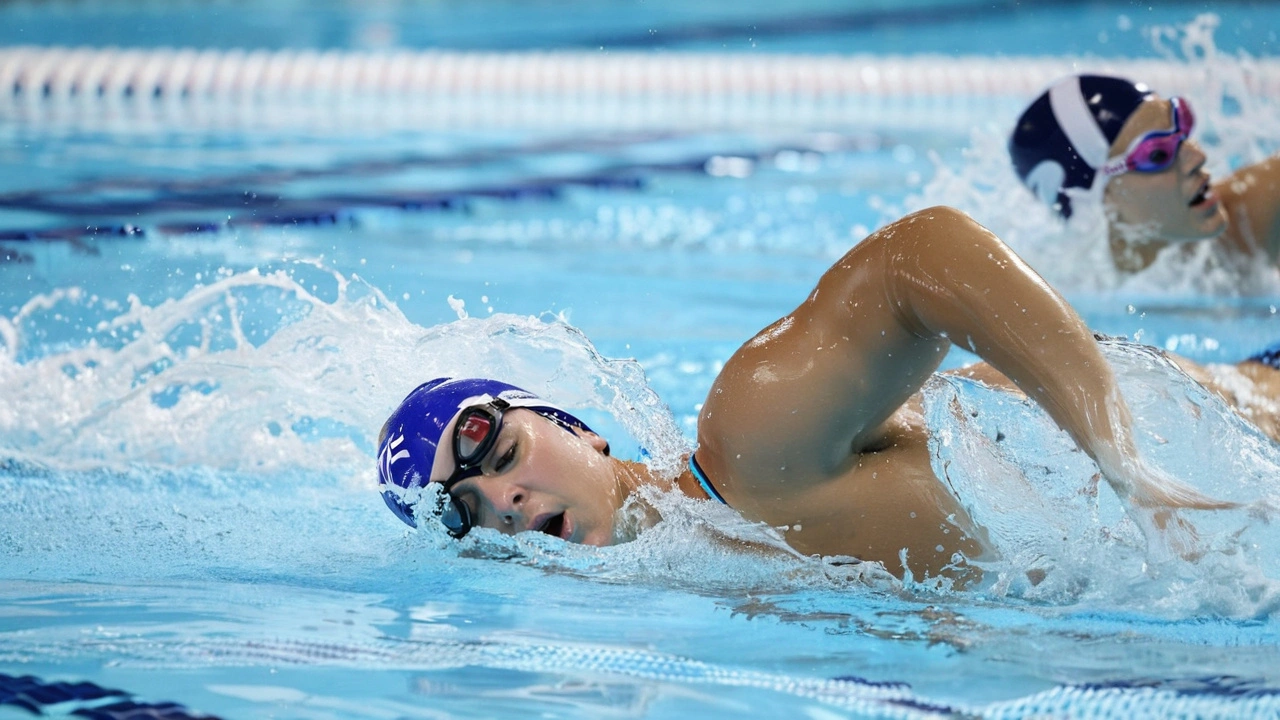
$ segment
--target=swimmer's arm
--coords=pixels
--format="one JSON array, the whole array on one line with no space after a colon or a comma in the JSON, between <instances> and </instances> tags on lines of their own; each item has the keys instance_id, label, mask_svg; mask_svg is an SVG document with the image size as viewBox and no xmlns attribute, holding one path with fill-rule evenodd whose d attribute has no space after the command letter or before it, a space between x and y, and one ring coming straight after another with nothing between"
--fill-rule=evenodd
<instances>
[{"instance_id":1,"label":"swimmer's arm","mask_svg":"<svg viewBox=\"0 0 1280 720\"><path fill-rule=\"evenodd\" d=\"M1160 478L1140 463L1131 433L1131 417L1112 371L1087 325L1063 298L992 233L956 210L935 209L922 212L933 217L916 232L903 234L891 248L886 248L887 296L893 298L903 326L923 337L945 337L982 357L1036 401L1095 460L1116 492L1144 506L1207 507L1219 505L1169 478Z\"/></svg>"},{"instance_id":2,"label":"swimmer's arm","mask_svg":"<svg viewBox=\"0 0 1280 720\"><path fill-rule=\"evenodd\" d=\"M1135 462L1128 408L1091 332L1066 301L995 236L958 210L938 207L914 213L874 233L833 265L804 304L743 346L725 366L703 408L699 423L700 455L717 467L706 470L740 484L728 493L775 502L786 495L770 485L785 475L789 491L830 480L850 470L860 453L876 451L889 433L890 418L934 372L954 340L984 358L1036 400L1096 461L1117 491L1141 504L1189 505L1200 498L1169 490Z\"/></svg>"}]
</instances>

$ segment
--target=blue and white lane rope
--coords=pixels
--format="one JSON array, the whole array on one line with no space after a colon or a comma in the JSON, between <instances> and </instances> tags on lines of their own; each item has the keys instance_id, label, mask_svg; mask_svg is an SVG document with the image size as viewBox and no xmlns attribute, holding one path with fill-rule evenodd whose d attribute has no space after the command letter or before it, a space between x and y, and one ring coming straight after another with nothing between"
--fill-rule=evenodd
<instances>
[{"instance_id":1,"label":"blue and white lane rope","mask_svg":"<svg viewBox=\"0 0 1280 720\"><path fill-rule=\"evenodd\" d=\"M1081 71L1110 72L1136 77L1167 94L1184 94L1212 82L1231 84L1236 93L1262 97L1280 96L1280 59L1221 57L1191 64L1166 60L1078 59L1054 57L987 57L677 53L493 52L395 51L377 52L79 48L21 46L0 48L0 119L40 121L72 118L81 123L137 125L141 113L155 123L340 123L342 118L375 118L382 123L513 126L564 125L621 128L667 125L692 126L890 123L902 127L951 127L989 118L993 107L1016 110L1058 76ZM397 113L381 112L387 103L397 106ZM284 105L290 112L270 112Z\"/></svg>"},{"instance_id":2,"label":"blue and white lane rope","mask_svg":"<svg viewBox=\"0 0 1280 720\"><path fill-rule=\"evenodd\" d=\"M1211 677L1175 680L1145 679L1107 683L1062 685L1019 698L982 704L939 700L918 694L906 683L870 681L852 676L823 679L739 669L651 651L579 644L556 644L498 641L402 640L384 639L357 643L268 640L111 641L100 648L113 662L159 669L258 666L339 667L366 670L436 672L466 667L626 679L667 684L748 688L793 696L848 711L859 717L928 720L943 718L988 718L994 720L1034 717L1087 720L1098 718L1150 719L1175 717L1202 718L1280 717L1280 689L1258 681L1229 677ZM95 653L92 644L76 643L73 649L82 656ZM7 654L4 642L0 644L0 661Z\"/></svg>"}]
</instances>

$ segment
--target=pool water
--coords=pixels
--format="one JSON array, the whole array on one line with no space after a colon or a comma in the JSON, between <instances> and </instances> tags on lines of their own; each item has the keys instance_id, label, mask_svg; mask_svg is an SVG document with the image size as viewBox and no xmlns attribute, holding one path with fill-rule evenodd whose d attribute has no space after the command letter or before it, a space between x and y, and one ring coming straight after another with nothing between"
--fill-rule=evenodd
<instances>
[{"instance_id":1,"label":"pool water","mask_svg":"<svg viewBox=\"0 0 1280 720\"><path fill-rule=\"evenodd\" d=\"M1194 516L1207 555L1193 564L1149 548L1105 488L1088 497L1093 470L1037 410L959 380L935 380L926 391L938 465L1005 551L980 587L957 590L926 576L900 580L851 558L805 558L728 509L650 492L627 508L627 519L661 517L631 542L601 549L479 531L457 544L432 527L408 531L374 493L373 443L385 414L416 383L439 374L503 376L575 408L622 453L670 469L690 447L697 409L720 365L745 339L801 301L824 269L869 231L914 206L953 203L997 230L1064 291L1095 329L1216 363L1236 360L1280 338L1280 279L1206 272L1203 257L1171 261L1133 279L1111 278L1063 247L1087 226L1057 227L1027 208L1001 153L1003 99L991 100L990 123L956 127L934 115L917 123L582 126L424 125L276 114L151 116L131 127L126 103L95 121L22 97L0 114L0 675L88 682L224 718L713 717L1275 717L1280 711L1280 571L1277 532L1266 511ZM110 45L138 26L172 26L172 44L343 49L389 42L426 47L432 22L452 6L328 6L298 22L294 42L265 29L292 22L274 3L250 22L242 4L194 3L185 15L144 4L15 4L0 8L4 42ZM1274 43L1263 7L1226 4L1215 27L1178 4L1148 19L1108 4L1058 5L1009 20L946 2L952 18L928 27L950 53L1152 56L1149 27L1177 22L1166 38L1209 32L1215 55L1155 60L1194 77L1236 78ZM1134 408L1143 452L1177 476L1229 499L1276 498L1280 450L1140 347L1116 340L1105 345ZM809 3L786 17L755 3L709 8L670 49L845 52L862 30L817 31L794 18L854 17L842 4ZM522 6L491 2L460 9L452 48L589 47L593 35ZM1280 126L1271 97L1224 100L1209 82L1196 99L1228 165L1280 148ZM604 3L581 3L599 33L639 39L670 7L612 13ZM523 37L485 29L493 7L540 18ZM774 29L755 41L729 31L746 22ZM974 47L1016 20L1009 45ZM31 716L0 693L0 717ZM868 3L862 21L901 22ZM990 438L1014 426L1020 435L997 448Z\"/></svg>"}]
</instances>

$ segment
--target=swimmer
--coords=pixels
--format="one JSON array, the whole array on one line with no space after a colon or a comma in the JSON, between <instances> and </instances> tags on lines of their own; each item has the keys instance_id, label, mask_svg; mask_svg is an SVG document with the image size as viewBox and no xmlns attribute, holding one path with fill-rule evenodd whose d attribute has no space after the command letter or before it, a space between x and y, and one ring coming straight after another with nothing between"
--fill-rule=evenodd
<instances>
[{"instance_id":1,"label":"swimmer","mask_svg":"<svg viewBox=\"0 0 1280 720\"><path fill-rule=\"evenodd\" d=\"M1010 138L1009 149L1017 173L1031 190L1064 218L1071 217L1074 203L1085 197L1101 200L1107 213L1111 254L1119 271L1138 272L1152 264L1160 252L1171 245L1209 239L1229 255L1250 257L1274 265L1280 258L1280 155L1240 169L1216 183L1205 169L1206 155L1192 135L1195 125L1194 111L1186 98L1163 98L1142 85L1121 78L1095 75L1075 75L1056 82L1024 110Z\"/></svg>"},{"instance_id":2,"label":"swimmer","mask_svg":"<svg viewBox=\"0 0 1280 720\"><path fill-rule=\"evenodd\" d=\"M603 546L620 541L614 519L629 494L648 484L730 506L747 518L780 528L788 544L803 554L854 556L902 574L900 554L905 547L913 573L963 575L974 570L953 565L953 553L976 559L986 551L981 532L932 469L920 390L955 342L987 361L962 371L985 382L1017 388L1040 404L1092 459L1133 513L1148 513L1157 527L1166 523L1178 509L1227 507L1143 464L1133 444L1129 410L1094 336L1069 304L999 239L960 211L940 206L914 213L871 234L828 269L802 304L748 341L730 357L713 383L698 417L696 449L679 478L659 478L647 465L611 457L607 441L565 410L505 383L480 379L437 379L416 388L390 416L379 438L380 490L391 509L409 525L434 516L456 537L479 525L509 534L538 530L572 542ZM1274 397L1280 393L1280 370L1251 361L1251 382ZM419 500L428 481L444 491L439 508Z\"/></svg>"}]
</instances>

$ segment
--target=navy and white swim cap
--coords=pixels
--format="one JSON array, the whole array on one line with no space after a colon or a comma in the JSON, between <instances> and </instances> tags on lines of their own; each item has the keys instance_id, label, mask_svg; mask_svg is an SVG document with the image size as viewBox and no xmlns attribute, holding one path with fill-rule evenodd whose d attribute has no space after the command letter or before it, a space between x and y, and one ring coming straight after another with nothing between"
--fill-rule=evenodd
<instances>
[{"instance_id":1,"label":"navy and white swim cap","mask_svg":"<svg viewBox=\"0 0 1280 720\"><path fill-rule=\"evenodd\" d=\"M1071 188L1092 190L1100 168L1108 161L1112 144L1130 116L1142 102L1153 94L1149 88L1122 78L1096 75L1077 75L1057 81L1028 107L1019 119L1009 141L1009 151L1018 174L1025 184L1044 202L1053 207L1066 219L1072 212L1070 198L1065 191Z\"/></svg>"},{"instance_id":2,"label":"navy and white swim cap","mask_svg":"<svg viewBox=\"0 0 1280 720\"><path fill-rule=\"evenodd\" d=\"M589 432L591 428L573 415L521 388L494 380L475 378L462 379L438 378L424 383L409 393L392 414L384 427L378 450L379 489L386 504L404 523L417 527L412 508L419 498L419 491L428 483L438 447L450 447L450 440L442 435L450 422L462 409L483 405L497 399L505 400L511 408L526 408L552 420L566 430L576 428Z\"/></svg>"}]
</instances>

